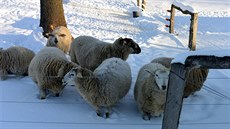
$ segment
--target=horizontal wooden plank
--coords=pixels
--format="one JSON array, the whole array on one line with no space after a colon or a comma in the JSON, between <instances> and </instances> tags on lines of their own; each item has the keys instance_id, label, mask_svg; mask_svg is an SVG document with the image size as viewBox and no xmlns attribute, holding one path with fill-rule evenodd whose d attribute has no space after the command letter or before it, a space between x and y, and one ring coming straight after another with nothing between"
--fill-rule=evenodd
<instances>
[{"instance_id":1,"label":"horizontal wooden plank","mask_svg":"<svg viewBox=\"0 0 230 129\"><path fill-rule=\"evenodd\" d=\"M215 69L230 69L230 56L219 57L213 56L207 56L209 55L205 56L198 55L196 56L188 56L185 62L185 67L196 67L200 68Z\"/></svg>"}]
</instances>

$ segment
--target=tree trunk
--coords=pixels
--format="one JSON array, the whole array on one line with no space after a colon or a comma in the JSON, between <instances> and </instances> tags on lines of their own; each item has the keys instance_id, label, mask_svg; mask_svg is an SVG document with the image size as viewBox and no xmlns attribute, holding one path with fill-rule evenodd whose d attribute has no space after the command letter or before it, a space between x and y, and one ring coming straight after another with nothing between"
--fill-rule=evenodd
<instances>
[{"instance_id":1,"label":"tree trunk","mask_svg":"<svg viewBox=\"0 0 230 129\"><path fill-rule=\"evenodd\" d=\"M47 37L47 34L51 32L58 26L63 26L67 27L65 18L62 0L40 0L40 24L39 26L43 28L43 36L46 37Z\"/></svg>"}]
</instances>

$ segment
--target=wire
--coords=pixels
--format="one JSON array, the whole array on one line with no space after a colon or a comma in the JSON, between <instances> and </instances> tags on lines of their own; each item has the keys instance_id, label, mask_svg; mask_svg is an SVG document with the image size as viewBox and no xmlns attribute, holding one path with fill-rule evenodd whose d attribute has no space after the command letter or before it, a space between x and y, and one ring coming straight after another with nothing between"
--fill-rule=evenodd
<instances>
[{"instance_id":1,"label":"wire","mask_svg":"<svg viewBox=\"0 0 230 129\"><path fill-rule=\"evenodd\" d=\"M228 100L229 101L230 101L230 97L227 96L211 88L206 85L204 85L204 89L210 92L211 93L212 93L220 97Z\"/></svg>"}]
</instances>

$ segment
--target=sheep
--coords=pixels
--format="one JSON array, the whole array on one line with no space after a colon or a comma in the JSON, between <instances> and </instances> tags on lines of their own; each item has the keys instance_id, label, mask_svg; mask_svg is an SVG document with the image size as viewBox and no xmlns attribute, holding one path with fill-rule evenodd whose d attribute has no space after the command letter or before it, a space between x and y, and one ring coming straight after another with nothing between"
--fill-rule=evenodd
<instances>
[{"instance_id":1,"label":"sheep","mask_svg":"<svg viewBox=\"0 0 230 129\"><path fill-rule=\"evenodd\" d=\"M194 92L198 91L202 88L203 84L207 78L209 70L207 69L192 68L186 73L185 78L185 84L184 93L183 97L186 98L193 94L194 94ZM152 63L155 62L163 64L164 66L170 69L171 65L171 60L172 62L173 58L165 57L159 57L161 58L157 58L151 61Z\"/></svg>"},{"instance_id":2,"label":"sheep","mask_svg":"<svg viewBox=\"0 0 230 129\"><path fill-rule=\"evenodd\" d=\"M72 69L69 73L66 74L63 80L63 84L66 85L75 85L77 90L81 95L96 111L97 115L103 117L104 113L105 113L107 119L109 117L112 106L114 105L127 94L131 86L131 70L129 64L121 59L113 57L105 60L94 70L94 72L88 69L84 68L80 66ZM106 111L102 111L103 107Z\"/></svg>"},{"instance_id":3,"label":"sheep","mask_svg":"<svg viewBox=\"0 0 230 129\"><path fill-rule=\"evenodd\" d=\"M62 84L62 80L64 76L68 71L74 67L77 67L78 65L72 62L68 61L68 59L66 57L64 52L57 48L53 47L46 47L44 48L38 52L32 60L29 66L29 75L33 81L37 84L39 91L40 95L40 99L45 99L48 91L52 92L57 98L64 87Z\"/></svg>"},{"instance_id":4,"label":"sheep","mask_svg":"<svg viewBox=\"0 0 230 129\"><path fill-rule=\"evenodd\" d=\"M137 78L134 89L134 96L135 100L137 103L138 110L142 113L142 118L145 120L150 120L152 116L156 117L160 117L164 110L166 100L166 96L168 84L169 69L162 65L163 64L155 63L149 63L145 65L139 70Z\"/></svg>"},{"instance_id":5,"label":"sheep","mask_svg":"<svg viewBox=\"0 0 230 129\"><path fill-rule=\"evenodd\" d=\"M67 54L68 53L70 48L70 44L72 43L73 39L73 38L70 32L67 28L63 26L58 26L60 27L56 27L48 36L48 38L46 46L49 47L56 47L60 49L65 53Z\"/></svg>"},{"instance_id":6,"label":"sheep","mask_svg":"<svg viewBox=\"0 0 230 129\"><path fill-rule=\"evenodd\" d=\"M128 38L118 38L113 44L105 42L90 36L79 36L73 41L71 45L70 52L71 61L75 62L76 63L85 68L92 70L92 71L98 67L102 62L104 60L108 58L115 57L121 58L121 59L125 60L128 58L129 54L138 54L142 51L138 44L133 41L132 39Z\"/></svg>"},{"instance_id":7,"label":"sheep","mask_svg":"<svg viewBox=\"0 0 230 129\"><path fill-rule=\"evenodd\" d=\"M28 70L29 64L32 59L35 55L35 53L27 48L22 47L18 46L13 46L6 49L0 48L0 80L6 80L8 74L22 75L24 76L28 75Z\"/></svg>"}]
</instances>

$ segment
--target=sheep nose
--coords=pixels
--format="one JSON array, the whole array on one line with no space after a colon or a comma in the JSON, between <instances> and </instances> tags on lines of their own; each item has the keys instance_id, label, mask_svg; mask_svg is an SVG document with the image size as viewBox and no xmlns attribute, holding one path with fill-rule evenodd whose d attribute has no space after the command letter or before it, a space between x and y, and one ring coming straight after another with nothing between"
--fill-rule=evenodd
<instances>
[{"instance_id":1,"label":"sheep nose","mask_svg":"<svg viewBox=\"0 0 230 129\"><path fill-rule=\"evenodd\" d=\"M134 53L137 54L141 53L141 49L137 44L134 48Z\"/></svg>"},{"instance_id":2,"label":"sheep nose","mask_svg":"<svg viewBox=\"0 0 230 129\"><path fill-rule=\"evenodd\" d=\"M56 37L54 40L55 43L58 43L58 41Z\"/></svg>"},{"instance_id":3,"label":"sheep nose","mask_svg":"<svg viewBox=\"0 0 230 129\"><path fill-rule=\"evenodd\" d=\"M164 86L163 84L162 89L165 90L166 88L165 84Z\"/></svg>"}]
</instances>

